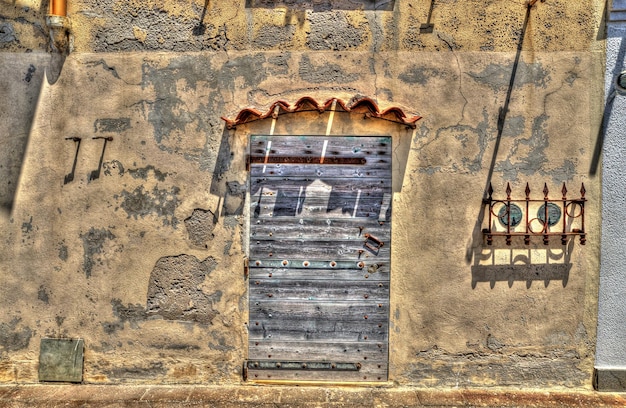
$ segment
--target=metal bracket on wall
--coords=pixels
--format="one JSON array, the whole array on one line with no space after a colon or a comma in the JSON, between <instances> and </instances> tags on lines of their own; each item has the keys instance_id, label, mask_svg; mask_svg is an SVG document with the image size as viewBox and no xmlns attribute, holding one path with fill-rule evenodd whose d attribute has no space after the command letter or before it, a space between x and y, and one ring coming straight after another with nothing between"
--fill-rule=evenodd
<instances>
[{"instance_id":1,"label":"metal bracket on wall","mask_svg":"<svg viewBox=\"0 0 626 408\"><path fill-rule=\"evenodd\" d=\"M526 245L530 244L530 236L542 236L544 245L548 245L551 236L560 236L562 245L566 245L569 236L579 236L581 245L586 243L584 206L586 201L584 184L581 183L580 198L572 199L567 198L567 189L564 182L561 190L562 194L562 199L550 199L547 184L544 183L543 199L530 199L531 190L527 182L524 199L512 199L510 183L507 183L506 198L498 199L493 197L494 190L490 182L487 198L482 199L488 213L488 226L482 230L488 245L493 245L493 236L504 236L506 240L506 245L511 245L513 236L522 236ZM536 217L530 215L536 213Z\"/></svg>"},{"instance_id":2,"label":"metal bracket on wall","mask_svg":"<svg viewBox=\"0 0 626 408\"><path fill-rule=\"evenodd\" d=\"M426 23L420 25L420 33L432 33L434 28L434 24L431 23L431 19L434 7L434 4L435 0L431 0L428 14Z\"/></svg>"}]
</instances>

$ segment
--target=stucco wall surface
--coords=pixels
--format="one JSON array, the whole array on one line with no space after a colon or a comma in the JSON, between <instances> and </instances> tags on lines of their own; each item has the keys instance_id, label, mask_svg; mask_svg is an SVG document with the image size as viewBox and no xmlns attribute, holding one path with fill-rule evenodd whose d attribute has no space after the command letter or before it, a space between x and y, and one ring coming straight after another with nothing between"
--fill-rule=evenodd
<instances>
[{"instance_id":1,"label":"stucco wall surface","mask_svg":"<svg viewBox=\"0 0 626 408\"><path fill-rule=\"evenodd\" d=\"M16 102L2 113L2 130L21 139L23 150L19 174L0 219L0 382L36 382L40 337L79 337L85 339L85 382L196 383L239 384L247 340L247 281L242 270L247 251L246 151L249 135L270 132L271 118L228 130L220 116L234 117L245 106L265 110L278 99L293 103L304 95L320 100L371 97L383 108L394 106L423 117L415 128L337 111L329 135L392 135L394 146L391 297L390 380L404 385L441 386L589 387L593 364L599 263L600 189L595 152L602 109L603 37L599 33L602 1L565 2L556 0L537 3L523 32L526 9L523 2L437 2L432 15L434 32L420 32L419 25L427 21L429 2L396 2L386 11L303 3L288 7L252 7L246 2L70 2L72 52L67 57L44 59L45 53L22 53L26 40L9 41L0 55L0 77L9 84L5 95ZM500 198L509 182L515 196L523 198L526 184L539 199L545 184L556 199L565 181L571 198L579 195L581 183L585 183L587 245L574 238L564 247L557 238L545 247L540 238L507 246L501 238L488 248L481 233L486 217L481 203L490 182ZM325 134L330 113L306 112L279 116L274 134ZM25 10L13 5L9 15L23 23ZM30 71L39 75L32 83L24 80ZM5 161L18 155L4 152Z\"/></svg>"}]
</instances>

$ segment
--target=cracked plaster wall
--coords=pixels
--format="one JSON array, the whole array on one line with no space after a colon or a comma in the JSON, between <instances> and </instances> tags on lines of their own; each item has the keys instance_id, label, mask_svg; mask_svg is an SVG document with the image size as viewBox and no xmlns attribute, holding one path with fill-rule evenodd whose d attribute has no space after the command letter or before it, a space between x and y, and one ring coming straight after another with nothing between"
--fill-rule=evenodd
<instances>
[{"instance_id":1,"label":"cracked plaster wall","mask_svg":"<svg viewBox=\"0 0 626 408\"><path fill-rule=\"evenodd\" d=\"M1 56L6 100L15 100L10 115L2 113L4 133L22 137L22 155L4 152L3 163L14 160L21 164L2 217L0 308L6 334L0 337L0 382L36 382L38 338L64 336L85 338L85 382L239 383L246 352L247 300L242 265L246 252L245 151L249 134L269 132L268 119L228 131L219 116L234 117L244 106L265 109L278 98L293 102L306 94L320 100L366 96L376 99L383 108L394 105L423 116L415 130L358 115L336 114L331 134L390 134L394 139L394 167L390 379L399 383L432 386L589 387L595 340L600 181L590 173L601 110L603 59L600 25L602 1L539 3L531 14L499 141L497 137L525 12L523 3L439 1L432 14L433 33L420 33L430 5L426 1L395 2L392 10L376 11L336 7L333 11L298 7L248 7L239 2L168 1L103 3L88 0L69 3L74 49L60 64L44 53L46 45L24 54L27 34L5 43ZM575 196L582 181L587 189L587 246L573 240L565 249L556 243L485 247L480 230L481 202L488 179L500 193L509 181L516 194L522 194L527 181L538 194L545 183L558 195L563 181ZM329 114L311 112L280 116L274 134L325 134ZM14 6L5 22L21 18L27 12Z\"/></svg>"}]
</instances>

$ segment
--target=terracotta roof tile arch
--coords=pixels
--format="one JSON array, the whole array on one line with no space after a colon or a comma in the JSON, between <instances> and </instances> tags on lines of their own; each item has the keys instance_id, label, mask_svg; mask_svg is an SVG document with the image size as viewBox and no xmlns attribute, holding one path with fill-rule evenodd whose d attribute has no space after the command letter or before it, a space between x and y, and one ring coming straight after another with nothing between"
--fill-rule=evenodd
<instances>
[{"instance_id":1,"label":"terracotta roof tile arch","mask_svg":"<svg viewBox=\"0 0 626 408\"><path fill-rule=\"evenodd\" d=\"M340 111L358 113L362 113L368 117L376 118L386 120L404 125L412 128L416 128L416 123L421 117L416 115L412 116L407 116L405 112L399 107L394 106L381 110L378 105L373 99L366 97L357 98L347 103L340 99L336 98L332 98L322 103L309 96L304 96L299 99L292 105L283 100L278 100L271 104L267 111L263 112L253 108L245 108L240 111L234 119L222 117L229 129L234 128L239 125L271 117L276 118L281 114L314 111L321 113L331 109L335 101L335 111Z\"/></svg>"}]
</instances>

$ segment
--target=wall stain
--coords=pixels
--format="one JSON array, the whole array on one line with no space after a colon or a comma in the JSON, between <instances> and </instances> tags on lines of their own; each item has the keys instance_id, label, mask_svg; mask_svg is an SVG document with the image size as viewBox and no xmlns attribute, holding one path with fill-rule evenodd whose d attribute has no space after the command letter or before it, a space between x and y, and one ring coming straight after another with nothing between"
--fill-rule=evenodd
<instances>
[{"instance_id":1,"label":"wall stain","mask_svg":"<svg viewBox=\"0 0 626 408\"><path fill-rule=\"evenodd\" d=\"M19 323L21 322L21 318L14 318L8 323L0 323L0 351L7 352L11 352L26 349L29 345L34 332L28 327L22 327L18 328Z\"/></svg>"},{"instance_id":2,"label":"wall stain","mask_svg":"<svg viewBox=\"0 0 626 408\"><path fill-rule=\"evenodd\" d=\"M46 287L42 285L41 284L38 290L38 299L47 304L49 303L49 293Z\"/></svg>"},{"instance_id":3,"label":"wall stain","mask_svg":"<svg viewBox=\"0 0 626 408\"><path fill-rule=\"evenodd\" d=\"M114 172L116 172L118 176L123 176L125 172L124 166L123 165L120 161L116 160L112 160L112 161L103 162L103 171L106 176L112 176Z\"/></svg>"},{"instance_id":4,"label":"wall stain","mask_svg":"<svg viewBox=\"0 0 626 408\"><path fill-rule=\"evenodd\" d=\"M160 181L164 181L169 174L162 172L154 167L153 165L149 165L143 168L129 169L128 171L133 178L147 180L148 176L151 171L156 179Z\"/></svg>"},{"instance_id":5,"label":"wall stain","mask_svg":"<svg viewBox=\"0 0 626 408\"><path fill-rule=\"evenodd\" d=\"M65 242L61 242L59 245L58 252L59 250L58 255L59 259L64 260L62 261L67 261L68 257L68 247L63 243Z\"/></svg>"},{"instance_id":6,"label":"wall stain","mask_svg":"<svg viewBox=\"0 0 626 408\"><path fill-rule=\"evenodd\" d=\"M155 186L151 192L144 190L143 186L139 186L132 192L123 190L120 195L115 195L114 198L122 200L120 207L125 210L129 218L133 218L136 220L152 214L162 218L164 226L171 226L176 229L179 221L175 216L175 211L179 203L178 194L180 190L178 187L171 187L170 191L163 189L159 189Z\"/></svg>"},{"instance_id":7,"label":"wall stain","mask_svg":"<svg viewBox=\"0 0 626 408\"><path fill-rule=\"evenodd\" d=\"M26 73L25 74L24 81L28 83L32 80L33 76L36 71L36 67L32 64L30 64L28 69Z\"/></svg>"},{"instance_id":8,"label":"wall stain","mask_svg":"<svg viewBox=\"0 0 626 408\"><path fill-rule=\"evenodd\" d=\"M83 258L83 269L88 279L92 275L93 267L97 264L103 265L103 257L95 257L99 254L103 254L105 244L107 240L112 240L116 238L110 231L103 228L101 229L95 229L93 226L86 234L79 234L83 242L83 249L84 253Z\"/></svg>"},{"instance_id":9,"label":"wall stain","mask_svg":"<svg viewBox=\"0 0 626 408\"><path fill-rule=\"evenodd\" d=\"M111 299L112 310L115 317L117 317L117 321L111 322L106 322L102 323L103 330L108 334L112 334L118 330L122 330L126 322L129 322L131 328L135 329L139 328L138 322L146 320L147 316L145 308L139 304L133 305L131 304L123 305L121 299Z\"/></svg>"}]
</instances>

